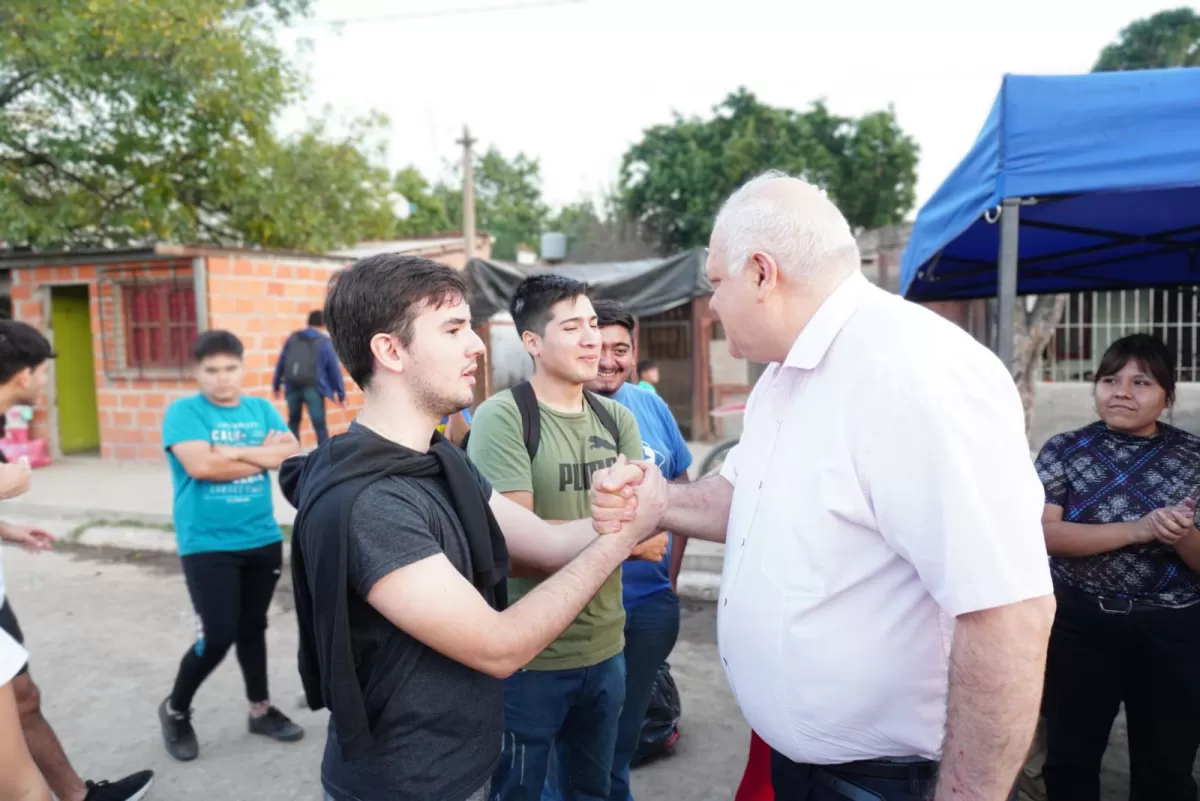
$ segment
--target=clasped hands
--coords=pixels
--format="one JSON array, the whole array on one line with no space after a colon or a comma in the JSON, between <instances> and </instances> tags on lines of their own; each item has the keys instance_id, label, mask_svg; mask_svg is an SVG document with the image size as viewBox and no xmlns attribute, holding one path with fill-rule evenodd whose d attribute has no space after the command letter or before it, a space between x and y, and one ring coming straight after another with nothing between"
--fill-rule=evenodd
<instances>
[{"instance_id":1,"label":"clasped hands","mask_svg":"<svg viewBox=\"0 0 1200 801\"><path fill-rule=\"evenodd\" d=\"M622 455L615 464L593 474L590 491L593 527L597 534L626 536L630 538L633 558L651 561L660 561L666 553L668 537L665 531L660 530L659 523L667 507L667 482L658 467L651 462L629 461Z\"/></svg>"},{"instance_id":2,"label":"clasped hands","mask_svg":"<svg viewBox=\"0 0 1200 801\"><path fill-rule=\"evenodd\" d=\"M1171 547L1196 530L1195 522L1196 500L1188 498L1178 505L1156 509L1137 521L1135 532L1135 542L1141 544L1158 541Z\"/></svg>"}]
</instances>

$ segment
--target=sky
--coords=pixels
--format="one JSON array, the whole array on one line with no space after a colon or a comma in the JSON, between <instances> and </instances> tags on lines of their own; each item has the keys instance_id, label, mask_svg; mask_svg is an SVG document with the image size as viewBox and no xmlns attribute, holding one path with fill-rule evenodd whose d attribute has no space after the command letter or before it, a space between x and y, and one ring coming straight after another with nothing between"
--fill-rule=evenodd
<instances>
[{"instance_id":1,"label":"sky","mask_svg":"<svg viewBox=\"0 0 1200 801\"><path fill-rule=\"evenodd\" d=\"M769 104L802 109L821 98L837 113L854 116L893 105L902 127L920 144L917 203L925 201L969 148L990 109L1004 74L1057 74L1088 72L1100 51L1132 20L1185 3L1144 0L1007 0L975 4L966 0L838 1L772 0L315 0L313 17L283 33L279 41L308 75L308 98L280 121L285 132L301 125L307 117L324 117L335 127L374 110L389 116L388 160L393 169L412 164L432 179L443 176L447 161L461 157L457 141L465 123L483 148L493 144L510 157L520 150L541 160L544 198L554 206L601 194L615 186L622 154L650 126L670 122L673 114L703 115L741 85ZM454 10L509 6L508 10L454 14Z\"/></svg>"}]
</instances>

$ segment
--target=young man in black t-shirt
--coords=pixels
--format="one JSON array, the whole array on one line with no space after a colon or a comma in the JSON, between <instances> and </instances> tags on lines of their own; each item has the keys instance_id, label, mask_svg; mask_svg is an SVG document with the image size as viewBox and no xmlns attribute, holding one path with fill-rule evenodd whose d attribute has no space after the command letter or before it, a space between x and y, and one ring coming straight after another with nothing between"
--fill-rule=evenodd
<instances>
[{"instance_id":1,"label":"young man in black t-shirt","mask_svg":"<svg viewBox=\"0 0 1200 801\"><path fill-rule=\"evenodd\" d=\"M596 537L589 519L553 527L493 490L460 450L434 431L441 418L470 404L482 342L472 329L464 282L455 271L423 259L389 254L364 259L333 278L325 318L339 357L366 395L363 410L351 429L308 456L285 461L280 480L286 495L298 509L292 563L301 639L301 671L310 705L329 707L332 715L322 768L322 784L332 801L382 801L399 797L459 801L485 798L500 754L503 725L502 678L521 668L565 630L638 542L654 533L646 521L660 514L666 487L659 476L647 477L637 488L637 516L617 533ZM504 588L509 555L514 562L555 574L508 608ZM612 470L615 479L641 477L644 471L621 460Z\"/></svg>"}]
</instances>

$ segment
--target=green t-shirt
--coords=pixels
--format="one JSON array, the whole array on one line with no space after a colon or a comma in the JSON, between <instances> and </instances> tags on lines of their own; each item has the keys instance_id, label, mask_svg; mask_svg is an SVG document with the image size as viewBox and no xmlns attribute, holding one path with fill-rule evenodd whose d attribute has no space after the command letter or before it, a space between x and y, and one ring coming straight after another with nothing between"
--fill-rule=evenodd
<instances>
[{"instance_id":1,"label":"green t-shirt","mask_svg":"<svg viewBox=\"0 0 1200 801\"><path fill-rule=\"evenodd\" d=\"M591 473L614 463L619 452L632 460L643 458L641 439L633 413L619 404L605 398L600 399L619 426L620 441L612 444L610 435L590 407L579 413L562 413L540 404L540 444L532 466L524 442L520 413L512 393L506 390L492 397L479 406L474 416L467 454L497 492L533 492L535 514L548 521L571 521L591 516L589 493ZM625 614L622 599L622 575L619 569L613 573L585 609L556 641L525 667L532 670L568 670L593 666L623 651ZM535 578L510 578L508 582L509 602L514 602L542 581Z\"/></svg>"}]
</instances>

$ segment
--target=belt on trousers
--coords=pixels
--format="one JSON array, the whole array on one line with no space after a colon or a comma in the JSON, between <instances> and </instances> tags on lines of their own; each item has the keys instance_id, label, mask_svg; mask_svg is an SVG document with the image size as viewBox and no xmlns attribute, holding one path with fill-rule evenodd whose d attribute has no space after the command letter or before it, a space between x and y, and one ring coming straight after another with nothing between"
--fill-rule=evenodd
<instances>
[{"instance_id":1,"label":"belt on trousers","mask_svg":"<svg viewBox=\"0 0 1200 801\"><path fill-rule=\"evenodd\" d=\"M907 780L911 778L921 781L929 780L935 778L937 771L937 763L926 760L907 762L900 762L888 760L869 760L826 766L813 766L819 771L855 776L888 780Z\"/></svg>"},{"instance_id":2,"label":"belt on trousers","mask_svg":"<svg viewBox=\"0 0 1200 801\"><path fill-rule=\"evenodd\" d=\"M1120 616L1128 615L1135 612L1152 612L1175 611L1192 608L1197 605L1200 601L1193 601L1183 605L1171 606L1149 603L1144 601L1095 595L1074 587L1055 581L1055 594L1066 596L1088 605L1095 605L1106 614Z\"/></svg>"}]
</instances>

